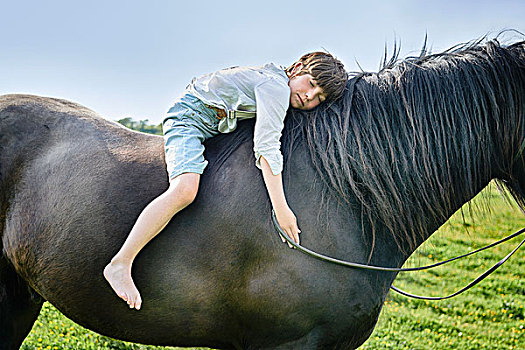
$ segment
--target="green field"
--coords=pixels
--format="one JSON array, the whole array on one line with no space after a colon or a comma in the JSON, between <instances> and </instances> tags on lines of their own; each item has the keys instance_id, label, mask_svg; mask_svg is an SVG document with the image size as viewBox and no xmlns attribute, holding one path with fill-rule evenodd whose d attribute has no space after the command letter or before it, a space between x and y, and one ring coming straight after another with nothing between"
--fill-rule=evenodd
<instances>
[{"instance_id":1,"label":"green field","mask_svg":"<svg viewBox=\"0 0 525 350\"><path fill-rule=\"evenodd\" d=\"M406 298L394 292L390 293L374 333L360 349L525 349L525 246L506 263L484 281L466 293L452 299L441 301L423 301ZM424 265L462 254L488 244L525 226L525 218L517 208L506 203L494 189L488 189L476 197L470 210L466 207L455 215L414 254L405 266L415 266ZM400 288L417 294L437 296L450 294L472 280L503 257L525 237L520 237L492 249L430 271L402 273L394 283ZM127 343L104 337L80 327L63 316L47 302L21 349L177 349L171 348L147 346ZM488 206L483 204L482 197L489 202Z\"/></svg>"}]
</instances>

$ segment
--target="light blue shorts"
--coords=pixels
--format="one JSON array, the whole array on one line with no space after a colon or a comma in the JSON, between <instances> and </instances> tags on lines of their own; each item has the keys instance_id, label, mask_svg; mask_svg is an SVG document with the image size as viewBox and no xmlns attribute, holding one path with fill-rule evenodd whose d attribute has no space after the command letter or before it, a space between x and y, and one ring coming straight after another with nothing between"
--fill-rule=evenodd
<instances>
[{"instance_id":1,"label":"light blue shorts","mask_svg":"<svg viewBox=\"0 0 525 350\"><path fill-rule=\"evenodd\" d=\"M185 93L175 101L175 103L169 110L163 124L163 128L165 151L165 157L169 179L171 180L180 174L188 172L202 174L208 163L204 157L204 147L203 142L207 139L219 134L218 128L219 120L215 111L205 106L202 101L189 93Z\"/></svg>"}]
</instances>

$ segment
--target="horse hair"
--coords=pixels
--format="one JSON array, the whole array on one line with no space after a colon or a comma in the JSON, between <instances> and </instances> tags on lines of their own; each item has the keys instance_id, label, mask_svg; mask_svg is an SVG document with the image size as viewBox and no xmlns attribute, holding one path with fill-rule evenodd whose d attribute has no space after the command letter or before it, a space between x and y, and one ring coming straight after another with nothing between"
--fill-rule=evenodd
<instances>
[{"instance_id":1,"label":"horse hair","mask_svg":"<svg viewBox=\"0 0 525 350\"><path fill-rule=\"evenodd\" d=\"M310 153L311 161L327 190L336 198L349 205L359 206L371 225L374 237L374 228L381 224L388 228L400 250L413 249L428 235L429 222L443 222L466 200L470 200L467 194L477 193L486 183L487 179L499 176L500 185L506 186L523 210L525 201L511 173L513 162L517 157L516 150L524 146L525 110L525 40L507 46L500 44L497 39L482 39L457 46L439 54L426 54L425 45L419 56L398 60L398 52L376 73L363 72L353 73L348 82L345 94L340 100L309 111L288 110L282 140L282 149L285 160L292 156L294 148L301 142L305 142ZM241 143L251 139L252 131L251 127L240 127L235 137L231 138L223 159Z\"/></svg>"}]
</instances>

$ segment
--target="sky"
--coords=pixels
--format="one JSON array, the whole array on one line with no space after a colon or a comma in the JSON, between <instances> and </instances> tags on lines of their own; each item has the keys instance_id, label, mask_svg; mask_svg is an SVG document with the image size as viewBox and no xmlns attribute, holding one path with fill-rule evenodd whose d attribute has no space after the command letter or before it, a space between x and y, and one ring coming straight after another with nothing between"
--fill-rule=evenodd
<instances>
[{"instance_id":1,"label":"sky","mask_svg":"<svg viewBox=\"0 0 525 350\"><path fill-rule=\"evenodd\" d=\"M452 46L484 36L495 37L501 30L513 28L525 34L525 0L474 1L448 0L418 1L413 0L383 1L374 0L360 1L329 0L321 1L251 0L137 1L133 0L47 1L1 1L0 9L0 94L23 93L62 98L79 103L112 120L130 117L136 120L148 119L151 124L160 123L175 97L181 94L193 77L227 67L241 65L260 65L271 62L287 67L306 52L327 50L342 61L348 71L377 71L386 47L390 56L394 42L401 46L401 58L420 52L426 34L432 52L440 52ZM510 41L517 36L507 35Z\"/></svg>"}]
</instances>

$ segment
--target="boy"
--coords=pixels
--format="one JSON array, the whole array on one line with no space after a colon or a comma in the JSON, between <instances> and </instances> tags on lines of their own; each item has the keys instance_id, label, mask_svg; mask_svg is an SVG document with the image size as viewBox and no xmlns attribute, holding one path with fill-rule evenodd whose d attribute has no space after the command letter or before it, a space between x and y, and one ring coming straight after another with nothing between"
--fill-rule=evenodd
<instances>
[{"instance_id":1,"label":"boy","mask_svg":"<svg viewBox=\"0 0 525 350\"><path fill-rule=\"evenodd\" d=\"M268 194L280 226L295 242L299 244L299 230L296 218L286 201L283 189L281 174L283 163L280 147L280 139L286 113L289 107L305 110L309 110L328 100L332 101L342 96L348 77L342 63L329 54L322 52L314 52L302 56L296 63L285 69L270 63L260 67L235 67L202 76L193 80L184 93L168 112L163 124L167 168L170 181L168 190L152 201L141 213L124 244L104 270L104 275L117 295L127 302L130 308L140 309L142 301L139 292L132 281L131 268L134 259L141 249L164 228L175 214L193 202L198 190L199 180L208 162L204 159L204 140L220 133L228 133L236 128L237 119L253 118L257 112L254 134L254 151L257 165L262 171Z\"/></svg>"}]
</instances>

